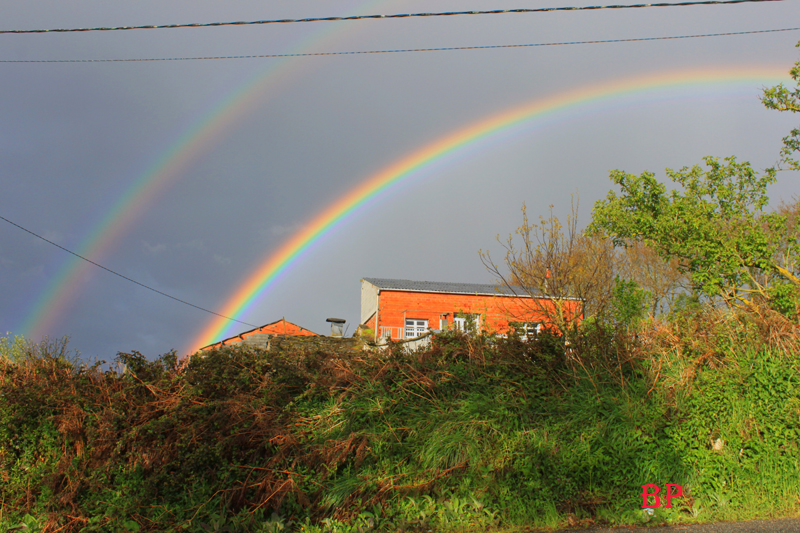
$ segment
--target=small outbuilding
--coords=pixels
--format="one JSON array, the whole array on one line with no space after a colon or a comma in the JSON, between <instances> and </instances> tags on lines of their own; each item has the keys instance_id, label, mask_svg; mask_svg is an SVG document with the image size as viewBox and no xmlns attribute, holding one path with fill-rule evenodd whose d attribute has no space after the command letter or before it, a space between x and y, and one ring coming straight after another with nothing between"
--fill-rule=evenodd
<instances>
[{"instance_id":1,"label":"small outbuilding","mask_svg":"<svg viewBox=\"0 0 800 533\"><path fill-rule=\"evenodd\" d=\"M238 345L244 345L263 348L269 345L270 339L276 336L319 336L316 333L301 327L282 318L281 320L253 329L204 347L200 350L206 350L223 346Z\"/></svg>"}]
</instances>

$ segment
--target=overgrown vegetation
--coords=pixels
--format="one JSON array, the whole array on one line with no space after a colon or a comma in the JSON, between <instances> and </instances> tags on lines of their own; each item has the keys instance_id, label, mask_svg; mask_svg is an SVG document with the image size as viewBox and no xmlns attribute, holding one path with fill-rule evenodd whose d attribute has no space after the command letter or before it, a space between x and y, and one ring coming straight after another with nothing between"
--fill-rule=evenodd
<instances>
[{"instance_id":1,"label":"overgrown vegetation","mask_svg":"<svg viewBox=\"0 0 800 533\"><path fill-rule=\"evenodd\" d=\"M688 491L673 510L659 509L651 520L673 522L789 515L800 511L800 363L796 330L780 315L766 310L764 316L705 314L679 316L672 322L645 321L637 337L596 324L575 335L570 345L545 333L530 342L453 334L438 337L430 350L409 354L399 349L353 356L324 353L270 353L227 348L192 358L181 371L173 353L151 363L137 353L119 354L117 371L77 365L59 343L30 347L0 362L0 525L43 531L495 531L574 524L642 522L641 485L679 483Z\"/></svg>"}]
</instances>

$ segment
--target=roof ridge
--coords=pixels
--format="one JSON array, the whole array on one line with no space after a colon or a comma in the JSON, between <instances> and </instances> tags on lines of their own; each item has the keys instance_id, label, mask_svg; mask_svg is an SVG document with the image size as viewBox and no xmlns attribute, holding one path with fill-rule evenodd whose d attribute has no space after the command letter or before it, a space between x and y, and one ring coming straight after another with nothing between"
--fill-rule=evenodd
<instances>
[{"instance_id":1,"label":"roof ridge","mask_svg":"<svg viewBox=\"0 0 800 533\"><path fill-rule=\"evenodd\" d=\"M437 292L450 293L517 296L524 297L531 295L522 287L510 286L497 283L476 283L454 282L423 281L389 278L374 278L366 277L361 280L370 283L381 289L392 290L427 292Z\"/></svg>"}]
</instances>

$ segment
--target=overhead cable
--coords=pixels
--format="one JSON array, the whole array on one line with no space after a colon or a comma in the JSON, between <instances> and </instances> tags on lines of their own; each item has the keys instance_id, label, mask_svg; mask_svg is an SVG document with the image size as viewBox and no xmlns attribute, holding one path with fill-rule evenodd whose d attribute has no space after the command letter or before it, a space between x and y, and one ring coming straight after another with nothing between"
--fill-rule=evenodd
<instances>
[{"instance_id":1,"label":"overhead cable","mask_svg":"<svg viewBox=\"0 0 800 533\"><path fill-rule=\"evenodd\" d=\"M686 39L730 36L792 31L799 31L800 27L788 28L704 34L620 39L557 42L521 44L493 45L485 45L449 47L358 51L293 53L280 54L242 55L220 56L180 57L157 58L97 59L30 60L0 60L0 63L89 63L122 62L184 61L215 60L274 58L345 55L425 52L469 50L515 48L612 43Z\"/></svg>"},{"instance_id":2,"label":"overhead cable","mask_svg":"<svg viewBox=\"0 0 800 533\"><path fill-rule=\"evenodd\" d=\"M0 219L50 244L108 272L135 284L166 297L205 312L236 322L256 328L257 326L210 310L191 303L144 284L108 268L93 261L62 246L32 231L27 229L0 215Z\"/></svg>"},{"instance_id":3,"label":"overhead cable","mask_svg":"<svg viewBox=\"0 0 800 533\"><path fill-rule=\"evenodd\" d=\"M374 19L382 20L388 19L428 17L443 17L467 15L484 15L522 13L535 13L565 11L585 11L607 9L622 9L660 7L682 7L704 5L723 5L783 1L781 0L698 0L684 2L623 5L577 6L571 6L536 8L503 9L483 11L458 11L431 13L406 13L386 15L382 14L302 18L303 19L285 19L177 24L128 26L77 28L37 29L25 30L0 30L0 34L66 33L100 31L112 31L152 29L199 28L208 27L239 26L316 22L347 21Z\"/></svg>"}]
</instances>

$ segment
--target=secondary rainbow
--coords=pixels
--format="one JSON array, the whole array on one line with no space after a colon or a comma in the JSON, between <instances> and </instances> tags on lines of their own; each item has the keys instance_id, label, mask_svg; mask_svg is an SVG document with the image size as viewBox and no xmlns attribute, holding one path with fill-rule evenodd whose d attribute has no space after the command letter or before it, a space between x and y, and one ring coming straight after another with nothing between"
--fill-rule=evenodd
<instances>
[{"instance_id":1,"label":"secondary rainbow","mask_svg":"<svg viewBox=\"0 0 800 533\"><path fill-rule=\"evenodd\" d=\"M527 127L537 121L547 122L546 118L588 111L599 106L625 102L630 97L635 96L652 99L676 90L685 92L684 96L695 96L700 89L714 89L723 93L744 88L752 91L755 98L760 84L771 84L789 80L784 66L737 66L725 68L690 69L635 76L605 83L575 88L519 105L474 122L408 154L372 175L337 200L316 216L303 229L266 257L234 291L219 311L223 315L240 318L259 300L281 274L294 264L317 242L372 200L386 193L388 189L433 164L458 153L462 153L494 137L518 127ZM213 318L191 343L192 351L208 345L226 336L230 321L222 318Z\"/></svg>"},{"instance_id":2,"label":"secondary rainbow","mask_svg":"<svg viewBox=\"0 0 800 533\"><path fill-rule=\"evenodd\" d=\"M221 138L257 105L263 102L266 93L276 90L278 85L287 83L295 75L303 71L303 66L309 64L290 58L276 61L230 93L190 126L158 159L129 185L118 199L92 227L74 250L79 254L99 262L116 244L122 235L158 197L166 188L183 176L187 168ZM94 267L78 258L70 257L65 260L63 265L32 304L21 325L22 334L29 338L37 338L51 332L58 319L63 316L70 303L74 301L82 286L81 279L89 274ZM295 51L303 50L327 37L342 26L332 25L320 31L313 32L301 43L294 47ZM386 0L371 0L360 5L352 14L369 9ZM280 68L291 64L293 69Z\"/></svg>"}]
</instances>

